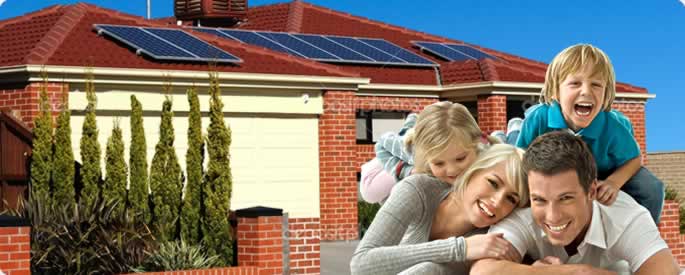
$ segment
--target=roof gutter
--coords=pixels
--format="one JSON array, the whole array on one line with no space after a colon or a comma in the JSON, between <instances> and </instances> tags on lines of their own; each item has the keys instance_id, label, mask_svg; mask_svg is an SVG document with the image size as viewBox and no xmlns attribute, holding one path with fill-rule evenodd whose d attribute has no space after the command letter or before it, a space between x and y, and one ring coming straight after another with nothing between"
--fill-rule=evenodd
<instances>
[{"instance_id":1,"label":"roof gutter","mask_svg":"<svg viewBox=\"0 0 685 275\"><path fill-rule=\"evenodd\" d=\"M89 68L72 66L57 66L23 65L22 66L0 67L0 75L6 75L10 77L3 77L0 83L15 82L33 82L42 81L40 74L44 71L48 73L48 82L84 83L87 69L91 71L95 77L95 84L107 84L157 86L168 84L175 86L208 86L209 73L204 71L190 71L147 69L129 69L98 67ZM359 85L369 84L370 78L293 75L251 73L218 72L222 87L258 88L263 89L276 88L274 89L292 88L308 90L356 90Z\"/></svg>"}]
</instances>

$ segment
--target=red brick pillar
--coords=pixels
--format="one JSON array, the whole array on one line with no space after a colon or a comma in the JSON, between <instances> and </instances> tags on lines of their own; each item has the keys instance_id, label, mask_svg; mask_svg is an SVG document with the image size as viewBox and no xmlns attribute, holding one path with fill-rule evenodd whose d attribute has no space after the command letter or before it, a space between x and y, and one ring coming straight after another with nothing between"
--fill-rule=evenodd
<instances>
[{"instance_id":1,"label":"red brick pillar","mask_svg":"<svg viewBox=\"0 0 685 275\"><path fill-rule=\"evenodd\" d=\"M642 165L646 165L647 161L646 139L645 118L645 106L643 102L637 102L635 103L617 103L613 104L612 108L617 110L623 113L631 122L634 132L635 138L639 145L641 152Z\"/></svg>"},{"instance_id":2,"label":"red brick pillar","mask_svg":"<svg viewBox=\"0 0 685 275\"><path fill-rule=\"evenodd\" d=\"M658 227L662 238L664 239L671 251L674 257L680 266L685 266L685 237L681 234L679 229L680 225L679 218L679 203L671 200L666 200L663 209Z\"/></svg>"},{"instance_id":3,"label":"red brick pillar","mask_svg":"<svg viewBox=\"0 0 685 275\"><path fill-rule=\"evenodd\" d=\"M19 275L30 274L30 226L26 220L8 216L0 216L0 270L8 275Z\"/></svg>"},{"instance_id":4,"label":"red brick pillar","mask_svg":"<svg viewBox=\"0 0 685 275\"><path fill-rule=\"evenodd\" d=\"M356 134L355 113L356 109L354 105L355 93L351 91L327 91L324 95L324 112L319 119L319 147L320 169L320 208L321 240L351 240L358 239L357 189L356 170Z\"/></svg>"},{"instance_id":5,"label":"red brick pillar","mask_svg":"<svg viewBox=\"0 0 685 275\"><path fill-rule=\"evenodd\" d=\"M278 209L262 207L254 207L245 209L237 210L236 214L238 218L237 235L238 266L255 266L259 268L259 275L276 274L284 274L284 248L283 217L282 210Z\"/></svg>"},{"instance_id":6,"label":"red brick pillar","mask_svg":"<svg viewBox=\"0 0 685 275\"><path fill-rule=\"evenodd\" d=\"M478 122L479 126L484 133L488 134L496 130L506 131L507 121L507 116L506 103L507 97L502 95L485 95L481 96L478 96L477 100Z\"/></svg>"}]
</instances>

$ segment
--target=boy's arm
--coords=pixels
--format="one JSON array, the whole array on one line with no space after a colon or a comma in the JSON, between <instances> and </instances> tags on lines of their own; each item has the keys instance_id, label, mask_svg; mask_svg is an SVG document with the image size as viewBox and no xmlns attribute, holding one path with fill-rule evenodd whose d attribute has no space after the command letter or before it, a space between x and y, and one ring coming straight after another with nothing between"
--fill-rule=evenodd
<instances>
[{"instance_id":1,"label":"boy's arm","mask_svg":"<svg viewBox=\"0 0 685 275\"><path fill-rule=\"evenodd\" d=\"M617 274L615 272L593 267L588 265L575 264L553 265L531 266L525 265L518 263L503 260L483 259L474 263L471 269L470 274L482 275L499 274L524 275L551 274L559 275L574 274L593 274L602 275Z\"/></svg>"},{"instance_id":2,"label":"boy's arm","mask_svg":"<svg viewBox=\"0 0 685 275\"><path fill-rule=\"evenodd\" d=\"M625 183L640 169L641 165L640 157L638 156L626 162L604 180L599 180L597 187L597 201L605 205L612 205L617 198L618 192Z\"/></svg>"}]
</instances>

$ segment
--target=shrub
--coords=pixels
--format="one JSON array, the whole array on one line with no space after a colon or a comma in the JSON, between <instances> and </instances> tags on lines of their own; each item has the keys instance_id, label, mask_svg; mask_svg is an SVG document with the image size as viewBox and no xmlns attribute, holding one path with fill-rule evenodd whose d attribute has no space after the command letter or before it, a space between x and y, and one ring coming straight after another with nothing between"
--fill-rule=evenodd
<instances>
[{"instance_id":1,"label":"shrub","mask_svg":"<svg viewBox=\"0 0 685 275\"><path fill-rule=\"evenodd\" d=\"M100 166L101 149L98 139L98 130L96 120L96 97L93 76L92 72L88 72L86 78L86 95L88 103L86 109L85 118L82 127L82 134L80 142L81 164L80 174L82 182L82 188L78 196L80 201L84 201L86 206L92 203L100 197L101 164Z\"/></svg>"},{"instance_id":2,"label":"shrub","mask_svg":"<svg viewBox=\"0 0 685 275\"><path fill-rule=\"evenodd\" d=\"M373 220L381 205L375 203L373 204L362 201L358 201L358 219L360 231L360 237L363 237L364 234L369 227Z\"/></svg>"},{"instance_id":3,"label":"shrub","mask_svg":"<svg viewBox=\"0 0 685 275\"><path fill-rule=\"evenodd\" d=\"M219 257L215 255L208 255L202 252L202 245L191 245L181 240L182 241L178 241L162 243L154 253L148 253L148 258L145 262L143 267L135 269L136 272L159 271L172 271L181 270L204 269L216 266Z\"/></svg>"},{"instance_id":4,"label":"shrub","mask_svg":"<svg viewBox=\"0 0 685 275\"><path fill-rule=\"evenodd\" d=\"M78 202L74 208L66 205L56 205L44 204L41 196L33 192L30 201L26 202L23 214L29 217L32 225L31 236L31 268L33 274L116 274L130 272L133 267L140 266L144 261L146 256L154 247L154 240L150 231L144 223L135 223L126 214L116 214L115 210L120 202L115 200L106 201L99 199L94 199L89 205L84 201Z\"/></svg>"},{"instance_id":5,"label":"shrub","mask_svg":"<svg viewBox=\"0 0 685 275\"><path fill-rule=\"evenodd\" d=\"M60 113L57 119L57 126L55 136L53 161L54 165L54 169L52 174L53 182L53 199L56 204L75 205L75 193L74 178L75 172L73 151L71 137L72 133L70 123L70 112L68 104L67 92L62 84L62 104Z\"/></svg>"},{"instance_id":6,"label":"shrub","mask_svg":"<svg viewBox=\"0 0 685 275\"><path fill-rule=\"evenodd\" d=\"M53 128L51 107L47 93L47 74L43 70L42 75L43 81L40 86L39 109L39 115L35 117L34 124L32 146L32 157L30 166L31 184L35 192L46 198L48 205L53 197L46 195L50 193L50 188L51 170L53 166L52 159L52 138Z\"/></svg>"},{"instance_id":7,"label":"shrub","mask_svg":"<svg viewBox=\"0 0 685 275\"><path fill-rule=\"evenodd\" d=\"M187 95L190 107L188 135L188 147L186 155L186 168L187 180L186 184L181 215L181 237L190 244L197 244L201 239L200 222L202 214L202 184L204 152L204 144L202 134L201 115L197 89L194 87L187 90Z\"/></svg>"},{"instance_id":8,"label":"shrub","mask_svg":"<svg viewBox=\"0 0 685 275\"><path fill-rule=\"evenodd\" d=\"M126 197L127 171L128 170L124 159L124 144L122 136L122 131L117 121L115 121L112 133L108 140L105 155L105 160L106 178L104 182L104 187L102 191L102 195L105 200L110 200L114 199L123 203L118 203L117 214L124 212Z\"/></svg>"},{"instance_id":9,"label":"shrub","mask_svg":"<svg viewBox=\"0 0 685 275\"><path fill-rule=\"evenodd\" d=\"M130 184L128 196L128 202L130 206L130 211L142 213L141 218L141 222L150 223L150 210L148 206L149 199L148 180L147 148L143 123L141 103L137 100L135 96L131 94L131 106L132 112L130 120L131 134L131 142L129 155L130 179Z\"/></svg>"}]
</instances>

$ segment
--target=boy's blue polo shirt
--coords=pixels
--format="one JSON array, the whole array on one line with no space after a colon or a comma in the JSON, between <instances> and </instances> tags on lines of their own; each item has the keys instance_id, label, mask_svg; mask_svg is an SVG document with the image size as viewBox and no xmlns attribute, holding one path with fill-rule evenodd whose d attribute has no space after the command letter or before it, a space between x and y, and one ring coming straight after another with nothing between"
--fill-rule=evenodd
<instances>
[{"instance_id":1,"label":"boy's blue polo shirt","mask_svg":"<svg viewBox=\"0 0 685 275\"><path fill-rule=\"evenodd\" d=\"M581 136L591 150L595 159L599 173L611 172L621 166L626 162L640 155L640 150L638 145L633 136L633 130L629 120L621 113L612 109L610 112L601 111L593 120L589 126L578 131L574 134ZM556 101L551 104L539 104L534 106L527 110L520 134L516 143L516 146L524 149L528 147L536 137L551 131L569 129L563 116L560 105Z\"/></svg>"}]
</instances>

